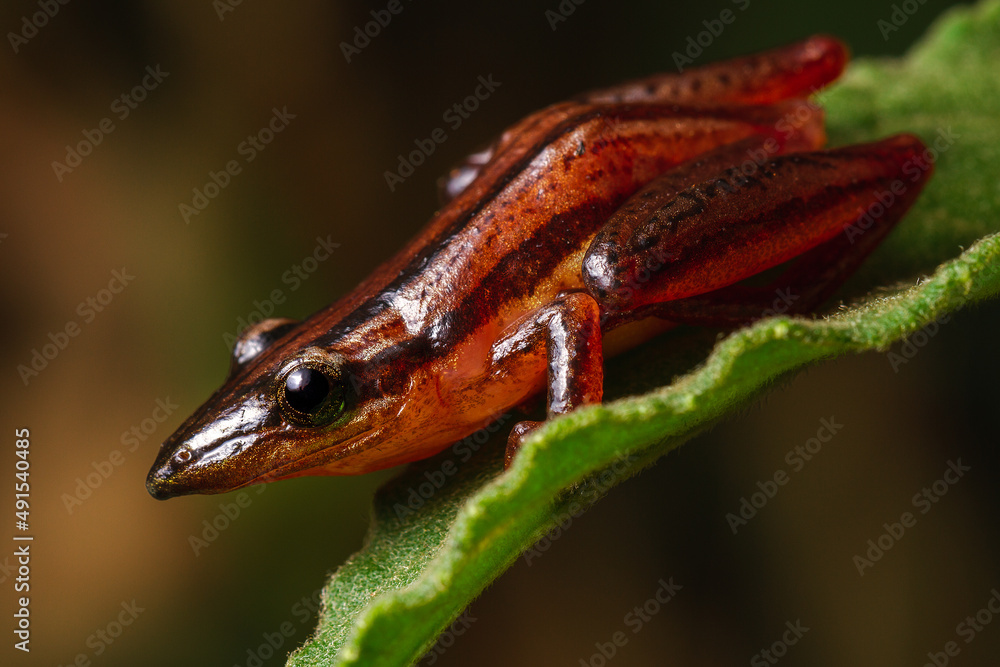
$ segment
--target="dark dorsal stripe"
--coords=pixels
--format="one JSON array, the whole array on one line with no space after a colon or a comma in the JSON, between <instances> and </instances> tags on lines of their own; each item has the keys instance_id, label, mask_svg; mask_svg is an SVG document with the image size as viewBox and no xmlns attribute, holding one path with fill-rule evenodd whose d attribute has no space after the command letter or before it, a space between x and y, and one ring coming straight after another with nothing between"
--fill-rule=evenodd
<instances>
[{"instance_id":1,"label":"dark dorsal stripe","mask_svg":"<svg viewBox=\"0 0 1000 667\"><path fill-rule=\"evenodd\" d=\"M582 237L593 234L610 214L627 196L623 196L612 202L587 201L540 224L516 251L509 253L463 296L460 307L437 318L415 337L423 340L409 340L385 349L377 358L380 363L389 363L393 357L405 353L416 364L445 355L455 344L474 331L487 319L495 315L503 303L527 294L542 280L550 275L564 255L567 239L576 245ZM384 297L420 277L421 272L436 259L437 255L510 185L545 148L589 121L601 117L617 120L705 117L705 110L676 105L645 105L587 107L561 122L525 150L524 156L496 178L487 193L457 217L454 222L425 243L394 280L360 304L317 341L321 345L330 346L389 307L391 300ZM712 109L712 118L754 123L753 107L737 109Z\"/></svg>"}]
</instances>

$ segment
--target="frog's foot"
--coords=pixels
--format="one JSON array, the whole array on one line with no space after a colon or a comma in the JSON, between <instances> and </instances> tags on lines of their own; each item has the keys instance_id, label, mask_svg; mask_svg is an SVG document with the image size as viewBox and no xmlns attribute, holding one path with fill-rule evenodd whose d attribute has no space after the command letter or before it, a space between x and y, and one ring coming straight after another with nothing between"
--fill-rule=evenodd
<instances>
[{"instance_id":1,"label":"frog's foot","mask_svg":"<svg viewBox=\"0 0 1000 667\"><path fill-rule=\"evenodd\" d=\"M504 470L508 469L525 439L544 422L540 421L522 421L514 425L508 437L504 461Z\"/></svg>"}]
</instances>

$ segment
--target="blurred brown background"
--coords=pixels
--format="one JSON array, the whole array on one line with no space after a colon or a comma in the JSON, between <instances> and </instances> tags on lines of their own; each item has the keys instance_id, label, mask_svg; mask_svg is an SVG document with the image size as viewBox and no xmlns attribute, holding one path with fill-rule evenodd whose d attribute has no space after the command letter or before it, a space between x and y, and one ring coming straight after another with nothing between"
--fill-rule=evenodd
<instances>
[{"instance_id":1,"label":"blurred brown background","mask_svg":"<svg viewBox=\"0 0 1000 667\"><path fill-rule=\"evenodd\" d=\"M521 116L573 93L676 66L671 56L728 8L738 16L695 62L708 62L825 32L842 36L857 55L900 54L950 2L927 3L885 40L876 23L893 12L889 2L798 3L745 0L691 4L583 2L553 30L545 11L560 11L558 1L511 5L409 2L348 64L340 47L386 3L70 2L33 33L23 24L41 5L18 0L0 9L0 200L0 298L3 320L3 534L13 535L14 428L30 427L32 436L32 653L13 651L13 547L0 548L1 663L69 666L81 653L95 665L248 665L268 634L290 621L295 632L265 664L277 666L313 627L302 606L333 569L362 544L371 493L387 475L299 480L267 487L197 556L189 543L233 496L153 501L142 484L159 442L222 381L228 362L225 338L277 288L284 298L277 315L303 317L343 293L412 235L436 208L435 177ZM995 417L999 307L992 304L958 314L896 373L884 355L870 354L818 366L776 389L763 403L696 440L613 492L530 564L524 558L471 606L469 628L437 661L437 665L601 664L595 645L626 629L630 642L616 651L614 665L744 665L781 638L787 620L811 628L780 662L789 665L921 665L952 640L962 649L954 664L989 665L1000 655L1000 622L986 626L967 645L956 624L983 608L1000 581ZM786 452L805 443L831 416L844 428L734 537L724 517L786 463ZM472 93L481 74L502 84L403 184L390 193L382 174L443 122L442 112ZM851 561L894 520L958 458L972 469L861 578ZM177 208L235 158L243 170L188 225ZM635 635L623 619L671 577L684 589ZM73 321L81 329L27 386L16 369ZM296 118L248 164L238 146L284 107ZM52 166L106 118L115 128L60 181ZM168 73L123 120L113 101L142 82L147 66ZM282 278L328 236L341 247L298 284ZM84 306L122 269L135 278L99 312ZM139 615L108 644L124 604ZM121 436L134 427L152 432L134 447ZM157 400L178 406L161 424Z\"/></svg>"}]
</instances>

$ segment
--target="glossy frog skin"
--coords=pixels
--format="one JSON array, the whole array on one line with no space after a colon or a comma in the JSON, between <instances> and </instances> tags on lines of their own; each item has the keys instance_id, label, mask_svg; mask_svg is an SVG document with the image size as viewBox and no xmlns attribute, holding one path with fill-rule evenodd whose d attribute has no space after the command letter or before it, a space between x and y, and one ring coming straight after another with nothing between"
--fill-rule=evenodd
<instances>
[{"instance_id":1,"label":"glossy frog skin","mask_svg":"<svg viewBox=\"0 0 1000 667\"><path fill-rule=\"evenodd\" d=\"M602 400L603 356L676 323L733 324L760 317L780 287L794 292L793 311L813 311L882 239L913 202L930 173L919 139L903 134L875 143L825 151L821 111L806 96L840 75L847 53L837 40L817 36L796 45L675 75L667 74L584 95L533 114L505 132L489 150L472 157L444 183L449 200L415 239L346 296L301 322L269 319L247 330L237 343L228 380L162 446L146 482L150 494L159 499L194 493L219 493L262 482L304 475L364 473L430 456L489 423L496 416L547 388L549 417ZM898 181L906 187L869 229L851 227L882 191ZM794 258L774 284L752 287L736 283ZM510 432L508 461L537 422L521 422Z\"/></svg>"}]
</instances>

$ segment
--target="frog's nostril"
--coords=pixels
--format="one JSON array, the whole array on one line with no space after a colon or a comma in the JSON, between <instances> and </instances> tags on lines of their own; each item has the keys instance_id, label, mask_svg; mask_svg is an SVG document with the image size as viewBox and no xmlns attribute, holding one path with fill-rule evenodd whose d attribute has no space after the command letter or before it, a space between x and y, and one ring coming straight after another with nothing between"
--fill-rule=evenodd
<instances>
[{"instance_id":1,"label":"frog's nostril","mask_svg":"<svg viewBox=\"0 0 1000 667\"><path fill-rule=\"evenodd\" d=\"M172 441L168 441L162 449L156 461L148 473L146 481L146 487L151 496L159 500L164 500L191 492L184 490L184 483L178 480L178 474L186 468L185 464L189 463L195 456L189 446L183 445L172 452L166 446Z\"/></svg>"}]
</instances>

